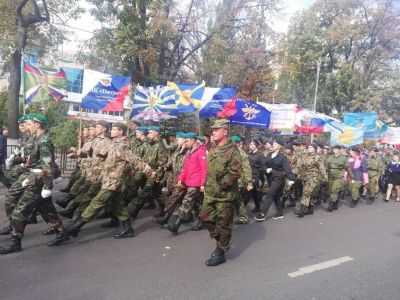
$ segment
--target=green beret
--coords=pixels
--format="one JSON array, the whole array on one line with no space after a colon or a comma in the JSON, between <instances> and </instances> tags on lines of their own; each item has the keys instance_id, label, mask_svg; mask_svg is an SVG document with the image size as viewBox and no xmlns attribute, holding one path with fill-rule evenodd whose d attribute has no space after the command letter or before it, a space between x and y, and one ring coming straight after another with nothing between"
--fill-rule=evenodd
<instances>
[{"instance_id":1,"label":"green beret","mask_svg":"<svg viewBox=\"0 0 400 300\"><path fill-rule=\"evenodd\" d=\"M125 133L127 130L127 125L125 123L121 122L116 122L112 124L112 127L115 127L120 129Z\"/></svg>"},{"instance_id":2,"label":"green beret","mask_svg":"<svg viewBox=\"0 0 400 300\"><path fill-rule=\"evenodd\" d=\"M148 129L149 132L150 130L160 132L160 127L156 126L149 126Z\"/></svg>"},{"instance_id":3,"label":"green beret","mask_svg":"<svg viewBox=\"0 0 400 300\"><path fill-rule=\"evenodd\" d=\"M179 138L185 138L184 135L185 137L185 133L182 132L180 131L176 133L176 136Z\"/></svg>"},{"instance_id":4,"label":"green beret","mask_svg":"<svg viewBox=\"0 0 400 300\"><path fill-rule=\"evenodd\" d=\"M176 136L177 134L177 132L170 132L169 131L168 136Z\"/></svg>"},{"instance_id":5,"label":"green beret","mask_svg":"<svg viewBox=\"0 0 400 300\"><path fill-rule=\"evenodd\" d=\"M32 120L32 121L40 123L46 126L47 126L47 121L46 117L40 114L29 114L27 117L27 119Z\"/></svg>"},{"instance_id":6,"label":"green beret","mask_svg":"<svg viewBox=\"0 0 400 300\"><path fill-rule=\"evenodd\" d=\"M27 115L25 115L21 116L18 120L18 124L21 124L25 122Z\"/></svg>"},{"instance_id":7,"label":"green beret","mask_svg":"<svg viewBox=\"0 0 400 300\"><path fill-rule=\"evenodd\" d=\"M241 139L240 137L235 135L236 136L231 136L231 141L234 142L238 143L242 140Z\"/></svg>"},{"instance_id":8,"label":"green beret","mask_svg":"<svg viewBox=\"0 0 400 300\"><path fill-rule=\"evenodd\" d=\"M203 136L197 136L197 139L203 142L205 142L205 137Z\"/></svg>"}]
</instances>

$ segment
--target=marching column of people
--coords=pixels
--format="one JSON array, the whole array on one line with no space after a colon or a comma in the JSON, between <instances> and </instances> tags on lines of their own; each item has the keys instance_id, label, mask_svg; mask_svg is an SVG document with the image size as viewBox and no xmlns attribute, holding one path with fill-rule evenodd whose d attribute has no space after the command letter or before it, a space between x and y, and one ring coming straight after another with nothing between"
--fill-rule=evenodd
<instances>
[{"instance_id":1,"label":"marching column of people","mask_svg":"<svg viewBox=\"0 0 400 300\"><path fill-rule=\"evenodd\" d=\"M383 200L389 202L394 189L396 193L396 201L400 202L400 159L398 153L389 148L381 149L374 147L368 150L355 147L348 149L342 146L330 147L314 143L308 145L302 141L293 140L289 143L281 139L268 140L252 139L247 143L239 136L230 134L229 120L217 119L211 127L211 136L202 137L193 132L176 132L168 134L169 141L162 140L159 126L144 126L132 120L128 126L118 121L111 125L104 121L85 124L79 134L80 144L79 148L71 148L68 157L76 160L76 168L71 175L65 188L60 190L65 196L54 201L52 196L53 180L58 177L60 172L55 160L54 147L46 132L47 120L43 115L29 114L18 119L21 136L18 146L8 158L0 157L0 167L3 160L9 171L0 173L0 179L8 189L5 199L5 211L9 223L0 230L0 235L11 235L10 243L0 247L0 255L22 250L21 242L27 225L37 223L36 217L38 213L49 226L44 235L55 235L47 246L59 246L78 236L83 227L99 215L109 216L110 220L100 227L121 227L114 235L116 239L134 237L135 232L131 222L136 220L143 208L159 208L152 220L176 236L182 224L194 222L193 231L207 229L210 235L216 242L216 247L206 262L206 266L216 266L225 262L225 254L231 247L233 224L244 225L249 223L249 214L254 213L256 221L266 221L272 202L277 210L272 219L282 219L287 208L297 207L293 212L300 218L314 214L314 207L325 204L328 212L337 210L346 193L350 193L349 207L355 208L364 197L368 206L376 201L380 190L387 193ZM65 227L60 216L73 220ZM252 198L254 206L252 210L245 209ZM58 212L53 202L61 208ZM235 210L238 218L234 223ZM4 142L0 141L0 147L4 147Z\"/></svg>"}]
</instances>

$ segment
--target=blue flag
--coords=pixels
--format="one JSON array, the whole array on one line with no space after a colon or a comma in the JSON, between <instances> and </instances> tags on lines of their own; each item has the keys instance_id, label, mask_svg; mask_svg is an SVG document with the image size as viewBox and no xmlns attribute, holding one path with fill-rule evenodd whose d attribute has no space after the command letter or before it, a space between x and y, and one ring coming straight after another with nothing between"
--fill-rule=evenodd
<instances>
[{"instance_id":1,"label":"blue flag","mask_svg":"<svg viewBox=\"0 0 400 300\"><path fill-rule=\"evenodd\" d=\"M351 113L346 112L344 115L343 120L345 125L353 127L362 128L364 131L364 138L380 138L382 133L378 129L377 124L378 116L376 112L371 112Z\"/></svg>"},{"instance_id":2,"label":"blue flag","mask_svg":"<svg viewBox=\"0 0 400 300\"><path fill-rule=\"evenodd\" d=\"M268 129L270 121L271 112L264 107L256 103L250 102L238 97L236 100L236 113L232 116L230 118L231 123L237 125L241 125L251 127L256 127Z\"/></svg>"},{"instance_id":3,"label":"blue flag","mask_svg":"<svg viewBox=\"0 0 400 300\"><path fill-rule=\"evenodd\" d=\"M108 75L104 78L100 79L95 86L91 88L89 92L83 97L81 106L84 108L100 110L107 111L117 111L122 112L125 98L129 93L129 89L131 81L131 77L115 76L110 76Z\"/></svg>"},{"instance_id":4,"label":"blue flag","mask_svg":"<svg viewBox=\"0 0 400 300\"><path fill-rule=\"evenodd\" d=\"M206 87L203 94L198 96L202 102L202 106L199 112L200 118L208 118L215 117L224 118L228 118L235 113L235 103L236 87L232 87L214 88Z\"/></svg>"}]
</instances>

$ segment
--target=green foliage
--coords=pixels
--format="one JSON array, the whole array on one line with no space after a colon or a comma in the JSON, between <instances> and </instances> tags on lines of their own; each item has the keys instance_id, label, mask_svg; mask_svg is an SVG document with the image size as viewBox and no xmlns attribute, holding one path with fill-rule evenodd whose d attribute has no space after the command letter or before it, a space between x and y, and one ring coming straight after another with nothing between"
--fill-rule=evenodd
<instances>
[{"instance_id":1,"label":"green foliage","mask_svg":"<svg viewBox=\"0 0 400 300\"><path fill-rule=\"evenodd\" d=\"M51 127L49 131L49 135L54 145L58 149L67 149L71 147L76 147L78 140L77 133L79 130L79 121L75 120L68 120L61 123L54 127Z\"/></svg>"}]
</instances>

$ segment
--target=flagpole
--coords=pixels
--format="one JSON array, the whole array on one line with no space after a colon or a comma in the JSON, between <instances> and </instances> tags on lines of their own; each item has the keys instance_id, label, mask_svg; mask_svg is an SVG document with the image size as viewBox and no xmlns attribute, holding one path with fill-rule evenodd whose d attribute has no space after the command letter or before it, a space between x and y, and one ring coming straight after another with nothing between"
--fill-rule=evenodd
<instances>
[{"instance_id":1,"label":"flagpole","mask_svg":"<svg viewBox=\"0 0 400 300\"><path fill-rule=\"evenodd\" d=\"M199 136L203 135L202 134L201 129L200 112L199 111L201 110L197 109L196 111L197 127L197 131Z\"/></svg>"},{"instance_id":2,"label":"flagpole","mask_svg":"<svg viewBox=\"0 0 400 300\"><path fill-rule=\"evenodd\" d=\"M82 107L80 109L80 122L79 126L78 143L78 150L80 150L82 145L82 141L81 137L83 124Z\"/></svg>"}]
</instances>

